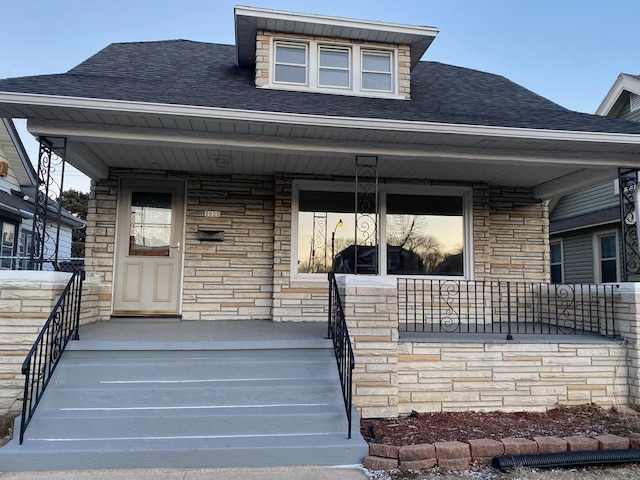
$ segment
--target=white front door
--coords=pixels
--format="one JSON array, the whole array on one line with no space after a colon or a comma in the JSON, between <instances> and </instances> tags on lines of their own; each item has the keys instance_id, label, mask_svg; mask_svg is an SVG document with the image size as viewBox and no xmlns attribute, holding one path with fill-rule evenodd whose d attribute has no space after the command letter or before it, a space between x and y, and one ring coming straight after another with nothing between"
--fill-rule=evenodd
<instances>
[{"instance_id":1,"label":"white front door","mask_svg":"<svg viewBox=\"0 0 640 480\"><path fill-rule=\"evenodd\" d=\"M114 276L114 290L113 315L179 315L183 256L184 232L184 182L134 179L122 179L120 187L116 241L116 262Z\"/></svg>"}]
</instances>

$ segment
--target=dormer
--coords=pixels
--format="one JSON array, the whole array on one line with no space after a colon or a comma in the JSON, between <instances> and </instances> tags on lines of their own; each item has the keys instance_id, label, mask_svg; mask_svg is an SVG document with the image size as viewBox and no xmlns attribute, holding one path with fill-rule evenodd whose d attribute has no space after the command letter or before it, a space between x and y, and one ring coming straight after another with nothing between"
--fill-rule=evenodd
<instances>
[{"instance_id":1,"label":"dormer","mask_svg":"<svg viewBox=\"0 0 640 480\"><path fill-rule=\"evenodd\" d=\"M236 57L238 66L255 67L255 83L258 88L265 88L372 97L410 99L410 78L411 72L438 33L438 29L431 27L406 26L397 24L277 11L250 7L235 6Z\"/></svg>"}]
</instances>

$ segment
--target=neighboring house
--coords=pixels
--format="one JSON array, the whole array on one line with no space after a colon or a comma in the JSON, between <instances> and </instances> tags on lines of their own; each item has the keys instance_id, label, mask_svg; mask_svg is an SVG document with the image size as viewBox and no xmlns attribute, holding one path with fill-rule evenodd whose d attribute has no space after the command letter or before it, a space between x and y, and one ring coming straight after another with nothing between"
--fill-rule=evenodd
<instances>
[{"instance_id":1,"label":"neighboring house","mask_svg":"<svg viewBox=\"0 0 640 480\"><path fill-rule=\"evenodd\" d=\"M34 208L35 186L37 182L37 175L19 138L13 122L8 119L1 119L0 128L0 222L2 243L0 253L0 269L30 269L30 258ZM71 257L71 233L73 228L84 228L84 222L74 217L68 211L62 210L59 231L58 259L67 259ZM49 227L50 235L46 237L45 252L53 252L57 235L58 225L55 220ZM57 211L52 210L50 218L56 218ZM44 268L51 268L50 264Z\"/></svg>"},{"instance_id":2,"label":"neighboring house","mask_svg":"<svg viewBox=\"0 0 640 480\"><path fill-rule=\"evenodd\" d=\"M623 256L619 183L617 178L610 181L574 192L552 200L550 206L550 246L551 280L556 283L601 283L624 281L624 261ZM595 113L599 115L637 122L640 122L640 77L621 73Z\"/></svg>"},{"instance_id":3,"label":"neighboring house","mask_svg":"<svg viewBox=\"0 0 640 480\"><path fill-rule=\"evenodd\" d=\"M187 319L225 319L324 320L326 308L326 273L332 266L328 233L335 232L335 253L353 244L377 249L375 268L364 267L359 272L387 274L390 248L412 250L424 259L393 270L393 274L465 279L549 280L547 199L616 178L618 167L640 167L640 125L569 111L500 76L420 59L437 35L438 29L235 7L236 46L180 40L112 44L67 73L0 80L0 114L28 118L28 129L36 136L67 139L66 160L95 180L89 209L86 253L87 270L99 274L112 289L110 298L102 298L103 316L142 314L180 315Z\"/></svg>"}]
</instances>

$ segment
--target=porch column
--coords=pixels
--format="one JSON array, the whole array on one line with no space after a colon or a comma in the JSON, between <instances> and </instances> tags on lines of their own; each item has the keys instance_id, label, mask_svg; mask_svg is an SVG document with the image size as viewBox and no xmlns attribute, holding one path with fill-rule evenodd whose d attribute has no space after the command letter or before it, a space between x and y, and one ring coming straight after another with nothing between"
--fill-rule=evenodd
<instances>
[{"instance_id":1,"label":"porch column","mask_svg":"<svg viewBox=\"0 0 640 480\"><path fill-rule=\"evenodd\" d=\"M614 305L616 328L617 335L623 337L627 345L627 371L629 394L629 402L631 406L640 406L640 283L632 282L620 284L619 288L614 293L616 298Z\"/></svg>"},{"instance_id":2,"label":"porch column","mask_svg":"<svg viewBox=\"0 0 640 480\"><path fill-rule=\"evenodd\" d=\"M339 289L344 302L344 309L355 357L355 368L353 374L353 402L360 412L362 418L386 417L397 417L398 411L398 343L397 282L394 278L357 275L340 275L337 279Z\"/></svg>"}]
</instances>

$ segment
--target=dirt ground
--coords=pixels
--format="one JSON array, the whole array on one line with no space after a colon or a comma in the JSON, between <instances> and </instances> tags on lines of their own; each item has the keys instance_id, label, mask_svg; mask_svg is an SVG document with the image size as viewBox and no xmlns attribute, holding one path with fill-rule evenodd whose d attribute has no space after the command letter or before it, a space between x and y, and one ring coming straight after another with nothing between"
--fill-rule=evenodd
<instances>
[{"instance_id":1,"label":"dirt ground","mask_svg":"<svg viewBox=\"0 0 640 480\"><path fill-rule=\"evenodd\" d=\"M395 419L364 419L361 423L361 431L365 440L401 446L410 444L431 443L443 441L463 441L472 439L489 438L498 440L511 437L530 438L534 436L571 436L575 435L594 436L604 434L612 434L627 436L632 433L640 433L640 413L633 411L620 412L611 410L606 410L594 405L586 405L577 407L560 407L544 412L457 412L415 413Z\"/></svg>"}]
</instances>

